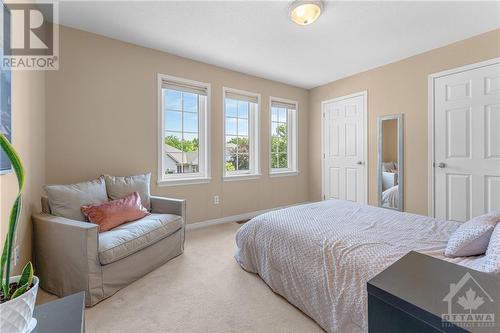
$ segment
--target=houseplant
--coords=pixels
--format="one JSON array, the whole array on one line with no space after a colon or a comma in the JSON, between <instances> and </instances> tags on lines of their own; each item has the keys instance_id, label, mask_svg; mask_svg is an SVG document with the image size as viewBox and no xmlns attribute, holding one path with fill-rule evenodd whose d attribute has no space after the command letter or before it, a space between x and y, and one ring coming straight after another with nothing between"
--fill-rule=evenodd
<instances>
[{"instance_id":1,"label":"houseplant","mask_svg":"<svg viewBox=\"0 0 500 333\"><path fill-rule=\"evenodd\" d=\"M37 323L32 317L33 310L38 287L38 278L34 276L34 271L31 262L27 263L20 276L11 277L11 260L17 225L21 211L22 193L24 188L25 176L24 169L18 154L2 132L0 135L0 146L4 150L10 161L17 177L19 188L18 194L11 210L9 218L9 223L0 261L0 332L11 333L23 333L31 331Z\"/></svg>"}]
</instances>

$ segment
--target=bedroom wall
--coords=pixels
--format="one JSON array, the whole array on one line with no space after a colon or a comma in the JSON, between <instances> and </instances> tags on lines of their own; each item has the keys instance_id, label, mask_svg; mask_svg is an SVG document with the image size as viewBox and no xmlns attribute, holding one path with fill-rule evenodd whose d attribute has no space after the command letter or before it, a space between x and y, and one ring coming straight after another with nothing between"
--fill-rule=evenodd
<instances>
[{"instance_id":1,"label":"bedroom wall","mask_svg":"<svg viewBox=\"0 0 500 333\"><path fill-rule=\"evenodd\" d=\"M397 161L397 120L385 120L382 124L382 158L384 162Z\"/></svg>"},{"instance_id":2,"label":"bedroom wall","mask_svg":"<svg viewBox=\"0 0 500 333\"><path fill-rule=\"evenodd\" d=\"M376 189L377 185L376 171L377 149L377 133L376 120L379 115L405 113L405 126L404 130L405 144L405 211L427 215L427 175L427 80L429 74L493 58L500 56L500 30L495 30L459 42L345 78L310 90L309 109L309 167L310 177L309 192L311 201L320 200L321 194L321 152L320 147L321 101L365 90L368 90L368 143L369 203L375 205L377 201Z\"/></svg>"},{"instance_id":3,"label":"bedroom wall","mask_svg":"<svg viewBox=\"0 0 500 333\"><path fill-rule=\"evenodd\" d=\"M94 178L104 173L116 175L130 175L152 171L152 191L154 195L177 197L187 199L189 223L308 201L308 90L247 75L195 61L66 27L60 27L60 70L47 73L47 151L46 178L48 183L69 183ZM210 83L212 91L211 120L211 149L212 181L208 184L162 187L156 186L157 160L157 85L156 76L157 72ZM261 93L261 160L262 176L257 180L222 182L222 135L223 125L222 86ZM297 100L299 104L299 176L273 178L269 177L269 134L268 114L269 96ZM221 205L213 205L213 195L220 195Z\"/></svg>"},{"instance_id":4,"label":"bedroom wall","mask_svg":"<svg viewBox=\"0 0 500 333\"><path fill-rule=\"evenodd\" d=\"M20 250L20 263L13 268L14 274L19 274L25 263L31 259L31 240L32 232L31 217L32 213L40 211L40 198L42 194L42 186L45 182L45 72L37 71L12 71L11 109L12 119L12 142L21 157L26 173L26 183L23 198L22 212L18 224L16 244ZM18 189L17 179L14 173L0 175L1 204L0 209L0 242L2 249L9 222L8 221L11 207L17 195Z\"/></svg>"}]
</instances>

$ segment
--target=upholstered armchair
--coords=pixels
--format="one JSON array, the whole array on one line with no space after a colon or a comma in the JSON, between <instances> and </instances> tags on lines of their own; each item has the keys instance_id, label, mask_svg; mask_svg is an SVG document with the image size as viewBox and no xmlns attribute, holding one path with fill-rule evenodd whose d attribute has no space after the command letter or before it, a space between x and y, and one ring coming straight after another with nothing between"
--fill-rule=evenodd
<instances>
[{"instance_id":1,"label":"upholstered armchair","mask_svg":"<svg viewBox=\"0 0 500 333\"><path fill-rule=\"evenodd\" d=\"M80 291L86 291L86 305L91 306L112 295L120 289L160 266L183 252L185 233L186 208L184 200L163 198L151 196L151 214L139 220L127 223L106 232L98 233L98 225L52 215L47 199L42 197L42 213L33 216L34 238L34 261L36 273L39 277L42 288L61 297Z\"/></svg>"}]
</instances>

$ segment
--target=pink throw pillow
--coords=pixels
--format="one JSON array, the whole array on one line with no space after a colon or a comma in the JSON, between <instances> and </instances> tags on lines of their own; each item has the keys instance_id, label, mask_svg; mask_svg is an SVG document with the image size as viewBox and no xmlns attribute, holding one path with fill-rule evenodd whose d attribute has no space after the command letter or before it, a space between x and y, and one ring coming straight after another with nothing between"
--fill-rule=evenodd
<instances>
[{"instance_id":1,"label":"pink throw pillow","mask_svg":"<svg viewBox=\"0 0 500 333\"><path fill-rule=\"evenodd\" d=\"M147 210L142 205L140 196L138 192L133 192L125 197L99 204L83 206L81 208L82 213L88 218L90 222L99 225L99 232L107 231L116 227L124 223L140 219L149 214Z\"/></svg>"}]
</instances>

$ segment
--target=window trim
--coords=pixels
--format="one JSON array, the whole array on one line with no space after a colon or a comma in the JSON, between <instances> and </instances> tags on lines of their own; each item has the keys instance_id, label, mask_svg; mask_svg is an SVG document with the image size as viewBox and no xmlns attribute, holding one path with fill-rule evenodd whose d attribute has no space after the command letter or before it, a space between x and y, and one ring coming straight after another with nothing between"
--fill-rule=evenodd
<instances>
[{"instance_id":1,"label":"window trim","mask_svg":"<svg viewBox=\"0 0 500 333\"><path fill-rule=\"evenodd\" d=\"M261 94L223 86L222 93L222 123L222 173L222 177L224 181L231 181L257 179L260 178L261 174L260 151L261 140L260 135ZM254 110L253 115L249 107L249 132L250 150L249 155L254 157L253 165L248 172L244 171L235 171L230 174L226 172L225 162L226 132L226 96L227 92L254 97L257 98L256 110Z\"/></svg>"},{"instance_id":2,"label":"window trim","mask_svg":"<svg viewBox=\"0 0 500 333\"><path fill-rule=\"evenodd\" d=\"M211 126L210 122L211 106L211 84L178 77L161 73L157 73L157 124L158 128L157 137L157 186L171 186L197 184L208 183L211 179L211 163L210 159L211 155L210 134ZM206 89L206 106L203 116L198 112L200 120L204 117L204 121L200 121L198 130L200 140L199 153L204 155L205 163L203 172L200 171L196 174L177 174L166 179L163 174L163 147L165 127L164 118L162 86L164 81L169 81L175 83ZM201 138L203 136L203 146Z\"/></svg>"},{"instance_id":3,"label":"window trim","mask_svg":"<svg viewBox=\"0 0 500 333\"><path fill-rule=\"evenodd\" d=\"M268 146L269 158L269 173L270 177L295 176L300 174L298 167L298 112L299 106L297 101L278 97L270 96L269 101L269 142ZM288 152L289 162L288 168L272 168L272 106L273 102L280 102L293 105L295 106L295 112L288 111L287 118L287 122L290 122L291 126L289 124L290 129L288 132L288 140L290 144L287 146Z\"/></svg>"}]
</instances>

